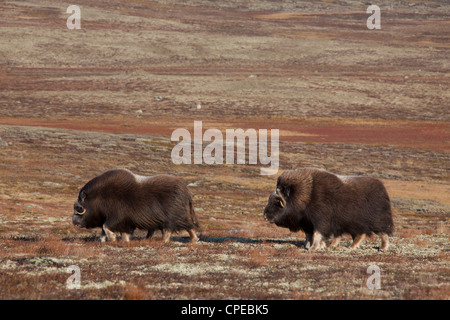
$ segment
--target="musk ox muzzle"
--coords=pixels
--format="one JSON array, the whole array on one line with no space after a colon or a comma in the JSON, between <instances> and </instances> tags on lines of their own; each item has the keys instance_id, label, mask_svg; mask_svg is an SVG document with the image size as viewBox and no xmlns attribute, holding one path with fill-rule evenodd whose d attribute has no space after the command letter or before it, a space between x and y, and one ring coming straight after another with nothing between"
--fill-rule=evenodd
<instances>
[{"instance_id":1,"label":"musk ox muzzle","mask_svg":"<svg viewBox=\"0 0 450 320\"><path fill-rule=\"evenodd\" d=\"M72 217L72 221L75 226L83 227L82 226L82 217L86 212L87 211L85 208L79 207L78 208L74 209L74 213Z\"/></svg>"},{"instance_id":2,"label":"musk ox muzzle","mask_svg":"<svg viewBox=\"0 0 450 320\"><path fill-rule=\"evenodd\" d=\"M193 206L192 196L185 182L179 178L169 175L159 175L147 177L133 174L131 171L123 169L109 171L91 180L80 190L78 198L74 204L74 210L72 221L75 226L86 228L102 227L101 242L107 239L116 240L116 234L121 234L123 239L128 240L135 229L147 230L147 238L151 237L156 230L162 231L164 241L168 241L172 233L184 230L188 231L192 242L199 240L195 232L200 228Z\"/></svg>"}]
</instances>

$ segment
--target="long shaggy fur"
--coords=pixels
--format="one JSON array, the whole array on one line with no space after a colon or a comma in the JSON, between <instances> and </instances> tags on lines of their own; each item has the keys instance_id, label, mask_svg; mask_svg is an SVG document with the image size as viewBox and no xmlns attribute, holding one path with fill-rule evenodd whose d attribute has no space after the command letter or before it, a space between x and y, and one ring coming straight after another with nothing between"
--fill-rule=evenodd
<instances>
[{"instance_id":1,"label":"long shaggy fur","mask_svg":"<svg viewBox=\"0 0 450 320\"><path fill-rule=\"evenodd\" d=\"M179 178L169 175L160 175L148 177L138 176L127 170L121 169L109 171L89 181L80 191L80 195L74 206L73 224L87 228L103 227L113 232L130 234L136 229L148 230L150 236L156 230L166 231L170 233L184 230L191 231L199 228L199 223L193 208L191 193L184 182ZM80 214L83 210L87 210L85 214Z\"/></svg>"},{"instance_id":2,"label":"long shaggy fur","mask_svg":"<svg viewBox=\"0 0 450 320\"><path fill-rule=\"evenodd\" d=\"M392 234L394 230L390 200L386 190L382 182L374 178L357 176L353 177L341 177L325 171L314 169L298 169L285 172L278 177L276 192L270 195L264 214L266 219L282 227L286 227L293 231L303 230L308 234L318 233L324 238L336 238L346 233L351 235L354 239L363 235L377 234L384 237Z\"/></svg>"}]
</instances>

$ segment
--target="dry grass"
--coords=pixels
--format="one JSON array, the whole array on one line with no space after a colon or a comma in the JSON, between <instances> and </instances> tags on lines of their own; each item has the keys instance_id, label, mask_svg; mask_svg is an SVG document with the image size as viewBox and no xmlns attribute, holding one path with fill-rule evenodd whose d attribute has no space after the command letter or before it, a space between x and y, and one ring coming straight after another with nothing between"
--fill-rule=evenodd
<instances>
[{"instance_id":1,"label":"dry grass","mask_svg":"<svg viewBox=\"0 0 450 320\"><path fill-rule=\"evenodd\" d=\"M123 289L123 300L145 300L154 299L156 298L152 293L151 291L147 289L143 286L137 286L129 284Z\"/></svg>"},{"instance_id":2,"label":"dry grass","mask_svg":"<svg viewBox=\"0 0 450 320\"><path fill-rule=\"evenodd\" d=\"M5 288L22 283L39 286L39 292L2 290L2 297L52 298L55 290L59 293L58 298L106 298L135 300L148 299L186 298L191 297L214 299L232 299L245 297L249 299L280 299L325 298L340 299L405 298L413 293L427 293L422 298L446 298L448 294L445 273L448 257L445 251L436 247L445 243L446 239L440 238L435 234L409 238L393 238L391 250L380 254L372 241L365 241L360 249L352 250L348 248L351 241L344 239L339 247L311 253L287 241L260 241L237 237L228 239L206 238L195 244L185 243L189 238L175 237L168 245L159 240L133 240L129 243L101 243L90 240L86 241L84 236L68 241L53 236L34 241L10 240L3 241L3 252L15 251L15 256L5 254L0 261L0 267L3 271L1 281ZM382 271L383 290L375 293L364 286L368 276L365 272L368 266L374 264L379 265ZM64 283L70 275L65 268L74 264L81 268L82 290L66 290ZM421 291L416 286L429 288ZM327 291L321 289L325 284Z\"/></svg>"}]
</instances>

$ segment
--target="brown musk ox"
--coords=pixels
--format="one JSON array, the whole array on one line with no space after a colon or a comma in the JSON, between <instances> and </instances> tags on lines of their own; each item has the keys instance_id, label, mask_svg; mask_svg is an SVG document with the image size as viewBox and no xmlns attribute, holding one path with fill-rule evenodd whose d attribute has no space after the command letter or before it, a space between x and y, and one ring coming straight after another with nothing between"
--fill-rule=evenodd
<instances>
[{"instance_id":1,"label":"brown musk ox","mask_svg":"<svg viewBox=\"0 0 450 320\"><path fill-rule=\"evenodd\" d=\"M92 179L80 190L78 198L74 204L74 212L72 220L74 225L83 228L91 228L102 227L100 241L111 240L116 240L116 233L121 233L124 240L128 241L135 229L148 230L147 238L151 237L156 230L161 230L165 242L169 241L171 233L183 230L187 230L193 243L198 240L196 233L199 227L199 223L193 208L192 197L184 181L172 175L140 176L125 169L117 169L108 171Z\"/></svg>"},{"instance_id":2,"label":"brown musk ox","mask_svg":"<svg viewBox=\"0 0 450 320\"><path fill-rule=\"evenodd\" d=\"M264 212L264 218L270 222L282 227L288 228L292 231L304 230L306 237L306 249L315 250L325 246L324 240L334 238L331 246L336 246L342 234L351 234L353 241L351 248L357 248L365 237L374 234L380 235L382 243L380 249L387 250L389 243L388 236L392 235L394 228L390 199L384 186L380 180L371 177L353 176L339 176L323 170L313 169L297 169L284 172L278 177L276 191L269 196L269 200Z\"/></svg>"}]
</instances>

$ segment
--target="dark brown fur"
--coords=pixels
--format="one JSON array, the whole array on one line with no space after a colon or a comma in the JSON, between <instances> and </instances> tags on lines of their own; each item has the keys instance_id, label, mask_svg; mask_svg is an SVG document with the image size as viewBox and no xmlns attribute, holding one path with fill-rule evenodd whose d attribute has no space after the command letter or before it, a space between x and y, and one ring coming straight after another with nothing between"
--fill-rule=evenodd
<instances>
[{"instance_id":1,"label":"dark brown fur","mask_svg":"<svg viewBox=\"0 0 450 320\"><path fill-rule=\"evenodd\" d=\"M269 200L264 212L265 218L279 226L288 228L292 231L304 230L306 234L314 234L314 240L319 239L337 238L346 233L359 240L364 235L379 234L383 240L382 249L387 249L387 236L392 235L394 228L389 197L386 190L381 181L377 179L368 177L340 177L325 171L314 169L298 169L285 172L278 177L276 192L270 195ZM319 248L321 244L314 241L313 250Z\"/></svg>"},{"instance_id":2,"label":"dark brown fur","mask_svg":"<svg viewBox=\"0 0 450 320\"><path fill-rule=\"evenodd\" d=\"M197 240L193 230L198 229L199 225L193 208L192 197L185 183L179 178L169 175L160 175L149 177L138 177L128 170L120 169L109 171L89 181L80 191L79 196L74 206L73 224L84 228L103 227L103 232L124 233L130 235L136 229L148 230L148 236L152 235L155 230L160 230L169 236L173 232L184 230L189 231L192 240Z\"/></svg>"}]
</instances>

